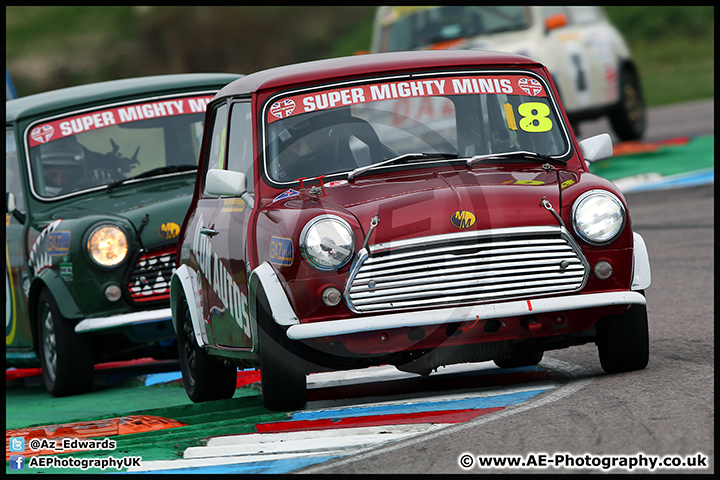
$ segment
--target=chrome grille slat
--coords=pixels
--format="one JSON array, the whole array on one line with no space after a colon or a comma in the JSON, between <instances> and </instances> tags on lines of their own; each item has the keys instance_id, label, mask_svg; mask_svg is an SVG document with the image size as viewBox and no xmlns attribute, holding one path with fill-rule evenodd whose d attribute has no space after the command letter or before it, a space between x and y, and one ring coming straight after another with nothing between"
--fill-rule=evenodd
<instances>
[{"instance_id":1,"label":"chrome grille slat","mask_svg":"<svg viewBox=\"0 0 720 480\"><path fill-rule=\"evenodd\" d=\"M366 282L362 284L355 284L350 290L351 293L356 294L353 298L360 298L362 292L379 292L405 285L414 287L421 285L445 282L457 283L467 279L492 278L496 281L503 279L518 278L509 276L511 271L507 272L505 276L499 277L493 272L486 272L458 273L455 271L450 271L440 275L403 275L402 278L391 281L388 277L381 283L372 288L369 287ZM575 266L570 266L562 272L558 272L557 266L552 266L533 268L526 268L518 272L525 274L536 272L544 273L544 275L524 275L524 277L532 278L539 277L545 279L551 278L547 274L558 274L558 278L578 277L582 278L584 270L579 262ZM442 288L442 286L437 285L433 288ZM465 269L466 272L471 269Z\"/></svg>"},{"instance_id":2,"label":"chrome grille slat","mask_svg":"<svg viewBox=\"0 0 720 480\"><path fill-rule=\"evenodd\" d=\"M436 299L417 300L410 302L396 302L381 304L371 304L362 309L363 312L375 312L391 310L397 310L413 308L426 308L444 306L449 306L480 302L515 299L544 294L555 294L563 292L563 286L553 286L555 287L535 288L530 288L522 290L518 290L510 297L491 293L478 295L463 295L443 298L441 302Z\"/></svg>"},{"instance_id":3,"label":"chrome grille slat","mask_svg":"<svg viewBox=\"0 0 720 480\"><path fill-rule=\"evenodd\" d=\"M489 282L480 281L470 282L459 284L442 285L432 289L427 289L423 291L419 291L413 287L408 287L401 289L391 289L383 293L382 298L385 301L402 300L433 296L452 295L458 293L466 293L490 291L494 290L522 288L539 285L553 285L573 283L577 281L577 278L557 279L548 280L544 278L534 279L531 277L517 277L505 281L505 279L495 279ZM361 305L364 303L376 301L376 296L370 293L356 295L355 305Z\"/></svg>"},{"instance_id":4,"label":"chrome grille slat","mask_svg":"<svg viewBox=\"0 0 720 480\"><path fill-rule=\"evenodd\" d=\"M452 260L442 264L446 266L463 265L479 265L488 263L494 264L499 260L517 260L516 265L525 266L527 261L545 261L550 257L556 259L567 257L570 252L536 253L499 257L494 257L478 258L471 260ZM363 272L356 277L356 283L364 279L379 275L386 275L393 274L397 272L407 272L413 265L405 265L389 270L385 270L377 269L372 267ZM424 270L433 269L431 262L427 260L421 268Z\"/></svg>"},{"instance_id":5,"label":"chrome grille slat","mask_svg":"<svg viewBox=\"0 0 720 480\"><path fill-rule=\"evenodd\" d=\"M374 254L369 258L365 249L359 253L351 271L345 290L345 297L350 308L359 313L466 304L531 297L579 290L586 284L589 268L581 250L563 227L545 226L469 232L399 241L370 247ZM564 259L567 263L559 266Z\"/></svg>"},{"instance_id":6,"label":"chrome grille slat","mask_svg":"<svg viewBox=\"0 0 720 480\"><path fill-rule=\"evenodd\" d=\"M568 245L560 242L546 243L534 242L534 245L527 241L525 247L514 245L520 245L516 242L512 242L514 244L501 246L495 242L488 244L482 244L478 243L460 246L452 246L456 249L453 253L448 253L448 247L442 248L432 248L407 252L401 254L393 255L391 259L387 258L371 257L366 260L366 266L374 265L383 266L408 262L408 260L414 257L418 260L426 261L433 258L435 253L444 253L437 258L456 258L464 256L475 256L472 252L465 254L460 253L461 250L475 250L479 249L488 250L492 250L496 254L530 251L535 251L534 246L541 245L546 249L550 249L566 251L569 250Z\"/></svg>"}]
</instances>

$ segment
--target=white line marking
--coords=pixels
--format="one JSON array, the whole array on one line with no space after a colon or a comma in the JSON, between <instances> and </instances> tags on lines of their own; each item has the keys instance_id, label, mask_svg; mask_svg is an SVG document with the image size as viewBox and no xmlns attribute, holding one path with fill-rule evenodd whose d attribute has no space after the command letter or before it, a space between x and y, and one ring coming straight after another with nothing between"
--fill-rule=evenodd
<instances>
[{"instance_id":1,"label":"white line marking","mask_svg":"<svg viewBox=\"0 0 720 480\"><path fill-rule=\"evenodd\" d=\"M141 468L132 468L127 471L154 471L227 465L239 465L279 460L337 456L342 458L332 459L303 471L303 473L314 473L390 451L484 424L491 421L554 402L574 393L588 384L591 379L581 379L559 387L552 381L537 382L516 387L503 387L482 392L455 392L451 395L434 394L425 398L414 395L416 401L461 399L472 397L491 397L508 393L536 390L540 384L555 390L542 395L536 400L529 400L516 405L510 405L499 411L481 416L463 423L415 424L357 427L322 430L234 435L210 438L207 446L186 448L183 459L142 462ZM546 358L541 364L555 370L577 377L587 374L586 370L575 365ZM442 372L447 373L470 370L479 371L477 363L474 367L467 366ZM395 399L384 403L389 405L414 402ZM384 380L381 375L371 375L372 381ZM355 380L360 378L359 372L353 372ZM389 373L396 375L386 370L372 373ZM367 382L368 377L366 372L364 376ZM358 406L358 399L353 400Z\"/></svg>"},{"instance_id":2,"label":"white line marking","mask_svg":"<svg viewBox=\"0 0 720 480\"><path fill-rule=\"evenodd\" d=\"M581 378L559 387L551 392L541 396L536 400L532 400L491 413L463 423L449 425L426 434L420 433L407 440L402 440L390 445L384 445L380 448L369 448L347 457L341 459L329 461L317 466L302 470L302 474L315 473L354 462L370 458L380 453L385 453L451 434L469 428L475 428L486 423L520 413L552 403L575 393L588 385L593 379L581 377L588 375L589 371L580 366L557 360L546 358L540 364L555 370Z\"/></svg>"}]
</instances>

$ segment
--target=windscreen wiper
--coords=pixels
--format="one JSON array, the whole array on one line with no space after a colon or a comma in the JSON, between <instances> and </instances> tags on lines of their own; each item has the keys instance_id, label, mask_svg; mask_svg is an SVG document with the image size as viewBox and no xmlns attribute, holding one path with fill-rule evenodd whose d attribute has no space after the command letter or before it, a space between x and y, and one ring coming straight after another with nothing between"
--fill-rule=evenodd
<instances>
[{"instance_id":1,"label":"windscreen wiper","mask_svg":"<svg viewBox=\"0 0 720 480\"><path fill-rule=\"evenodd\" d=\"M128 181L171 173L175 173L193 170L197 170L197 165L186 164L184 165L174 165L158 167L128 178L118 180L107 185L107 191L109 192L118 186Z\"/></svg>"},{"instance_id":2,"label":"windscreen wiper","mask_svg":"<svg viewBox=\"0 0 720 480\"><path fill-rule=\"evenodd\" d=\"M480 155L476 155L467 159L466 163L468 167L472 166L475 163L486 161L505 160L528 160L540 162L555 163L563 165L567 165L566 161L554 157L527 151L514 151L512 152L508 152Z\"/></svg>"},{"instance_id":3,"label":"windscreen wiper","mask_svg":"<svg viewBox=\"0 0 720 480\"><path fill-rule=\"evenodd\" d=\"M389 164L412 159L453 159L458 158L458 154L448 153L441 153L437 152L435 153L408 153L391 158L377 163L357 168L348 174L348 180L351 180L357 176L367 171Z\"/></svg>"}]
</instances>

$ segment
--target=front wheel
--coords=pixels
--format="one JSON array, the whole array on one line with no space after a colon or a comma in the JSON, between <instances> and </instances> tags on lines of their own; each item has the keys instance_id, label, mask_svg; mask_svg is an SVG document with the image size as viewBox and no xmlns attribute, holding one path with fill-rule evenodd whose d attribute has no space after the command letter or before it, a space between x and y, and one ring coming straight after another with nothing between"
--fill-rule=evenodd
<instances>
[{"instance_id":1,"label":"front wheel","mask_svg":"<svg viewBox=\"0 0 720 480\"><path fill-rule=\"evenodd\" d=\"M289 351L284 342L276 340L283 338L284 332L272 319L267 307L263 301L258 301L258 332L262 398L264 407L273 411L287 411L300 409L305 405L307 396L307 385L303 359L295 353Z\"/></svg>"},{"instance_id":2,"label":"front wheel","mask_svg":"<svg viewBox=\"0 0 720 480\"><path fill-rule=\"evenodd\" d=\"M55 300L47 289L43 289L38 298L37 314L39 339L39 355L45 387L50 394L57 397L79 394L89 392L93 385L94 366L93 357L93 341L87 334L76 334L73 323L62 316Z\"/></svg>"},{"instance_id":3,"label":"front wheel","mask_svg":"<svg viewBox=\"0 0 720 480\"><path fill-rule=\"evenodd\" d=\"M233 397L237 382L237 368L224 365L218 360L207 354L204 349L197 344L193 328L190 312L187 301L183 298L180 312L181 316L179 320L178 331L178 350L183 382L188 397L195 403L223 399L229 399Z\"/></svg>"},{"instance_id":4,"label":"front wheel","mask_svg":"<svg viewBox=\"0 0 720 480\"><path fill-rule=\"evenodd\" d=\"M619 373L643 369L647 366L649 359L649 343L648 324L646 306L633 304L624 314L601 318L597 325L597 336L596 341L599 357L603 370L608 373Z\"/></svg>"}]
</instances>

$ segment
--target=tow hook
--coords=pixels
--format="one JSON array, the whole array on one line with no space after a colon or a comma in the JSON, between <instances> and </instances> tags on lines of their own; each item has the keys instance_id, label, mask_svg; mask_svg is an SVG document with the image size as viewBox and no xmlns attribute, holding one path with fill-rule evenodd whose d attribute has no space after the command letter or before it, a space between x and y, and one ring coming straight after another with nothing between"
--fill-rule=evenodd
<instances>
[{"instance_id":1,"label":"tow hook","mask_svg":"<svg viewBox=\"0 0 720 480\"><path fill-rule=\"evenodd\" d=\"M367 249L368 257L370 257L371 253L369 249L367 248L368 246L370 236L378 224L379 222L379 216L377 212L374 217L372 219L370 223L370 227L366 236L365 237L362 248Z\"/></svg>"},{"instance_id":2,"label":"tow hook","mask_svg":"<svg viewBox=\"0 0 720 480\"><path fill-rule=\"evenodd\" d=\"M546 198L545 196L544 196L541 201L541 205L555 216L559 223L564 229L565 227L564 223L563 221L559 214L554 210L551 204Z\"/></svg>"}]
</instances>

